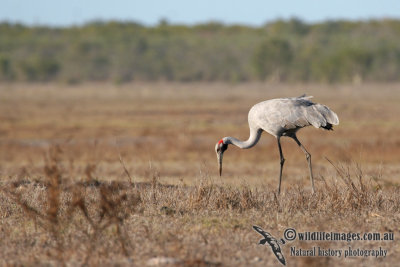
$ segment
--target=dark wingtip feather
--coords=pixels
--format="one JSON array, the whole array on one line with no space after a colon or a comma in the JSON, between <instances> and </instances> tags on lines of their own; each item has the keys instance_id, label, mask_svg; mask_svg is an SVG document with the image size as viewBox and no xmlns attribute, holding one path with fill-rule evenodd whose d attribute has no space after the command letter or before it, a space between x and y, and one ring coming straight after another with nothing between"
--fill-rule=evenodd
<instances>
[{"instance_id":1,"label":"dark wingtip feather","mask_svg":"<svg viewBox=\"0 0 400 267\"><path fill-rule=\"evenodd\" d=\"M333 125L330 123L328 123L324 126L321 127L324 128L326 130L332 130L333 132Z\"/></svg>"}]
</instances>

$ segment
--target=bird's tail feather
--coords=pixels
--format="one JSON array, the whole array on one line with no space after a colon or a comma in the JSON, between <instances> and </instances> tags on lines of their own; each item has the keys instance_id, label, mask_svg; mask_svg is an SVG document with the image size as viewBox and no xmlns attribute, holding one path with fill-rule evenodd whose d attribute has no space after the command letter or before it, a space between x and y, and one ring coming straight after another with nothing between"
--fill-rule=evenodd
<instances>
[{"instance_id":1,"label":"bird's tail feather","mask_svg":"<svg viewBox=\"0 0 400 267\"><path fill-rule=\"evenodd\" d=\"M321 104L315 104L316 108L326 120L326 125L330 124L334 125L338 125L339 123L339 119L336 113L334 112L326 106Z\"/></svg>"},{"instance_id":2,"label":"bird's tail feather","mask_svg":"<svg viewBox=\"0 0 400 267\"><path fill-rule=\"evenodd\" d=\"M331 123L327 123L325 126L321 126L323 129L328 130L332 130L333 132L333 125Z\"/></svg>"},{"instance_id":3,"label":"bird's tail feather","mask_svg":"<svg viewBox=\"0 0 400 267\"><path fill-rule=\"evenodd\" d=\"M309 107L313 110L306 113L307 121L315 127L318 128L322 127L323 128L328 130L332 130L333 125L337 125L339 124L339 120L337 114L331 110L326 106L321 104L315 104Z\"/></svg>"}]
</instances>

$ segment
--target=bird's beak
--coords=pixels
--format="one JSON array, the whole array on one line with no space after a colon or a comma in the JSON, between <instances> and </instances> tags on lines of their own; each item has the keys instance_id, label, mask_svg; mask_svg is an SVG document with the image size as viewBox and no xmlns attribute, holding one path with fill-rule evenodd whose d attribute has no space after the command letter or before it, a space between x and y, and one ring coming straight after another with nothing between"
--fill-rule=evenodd
<instances>
[{"instance_id":1,"label":"bird's beak","mask_svg":"<svg viewBox=\"0 0 400 267\"><path fill-rule=\"evenodd\" d=\"M219 166L219 173L221 177L222 175L222 167L223 153L222 151L218 151L217 154L217 159Z\"/></svg>"}]
</instances>

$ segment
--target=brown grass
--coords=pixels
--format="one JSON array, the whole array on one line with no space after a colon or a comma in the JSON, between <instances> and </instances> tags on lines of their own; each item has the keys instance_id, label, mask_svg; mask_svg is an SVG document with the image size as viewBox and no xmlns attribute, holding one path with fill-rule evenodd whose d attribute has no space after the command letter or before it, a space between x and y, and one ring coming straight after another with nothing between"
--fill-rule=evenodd
<instances>
[{"instance_id":1,"label":"brown grass","mask_svg":"<svg viewBox=\"0 0 400 267\"><path fill-rule=\"evenodd\" d=\"M1 106L0 145L1 200L0 265L130 265L139 266L172 262L170 266L262 266L278 264L269 248L257 245L260 236L252 230L251 225L258 225L276 237L281 236L286 228L291 227L299 231L374 232L395 232L395 239L399 233L400 204L399 177L400 143L398 118L400 94L399 85L319 86L280 85L252 84L231 85L223 84L158 84L134 84L118 87L107 85L88 85L75 88L58 85L0 85ZM277 177L279 167L277 147L274 138L264 134L259 145L250 150L229 149L225 154L223 178L218 178L214 147L215 142L224 136L231 135L247 139L248 129L246 120L248 108L256 102L273 97L299 95L305 93L315 96L315 101L328 105L338 113L342 123L332 132L309 128L301 131L298 137L312 154L317 193L311 196L306 162L302 153L291 140L283 140L283 148L286 159L281 197L276 195ZM393 265L398 262L400 249L397 239L393 242L370 241L311 243L296 241L282 248L289 266L332 265ZM331 257L290 257L289 245L301 247L320 246L343 249L349 246L369 249L383 247L389 251L386 259L364 258L338 259Z\"/></svg>"}]
</instances>

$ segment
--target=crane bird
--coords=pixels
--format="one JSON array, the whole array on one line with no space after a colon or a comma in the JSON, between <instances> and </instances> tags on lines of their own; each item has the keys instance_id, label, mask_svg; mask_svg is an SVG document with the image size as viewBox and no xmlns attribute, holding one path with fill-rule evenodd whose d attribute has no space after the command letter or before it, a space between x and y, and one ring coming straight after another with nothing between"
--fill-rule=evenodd
<instances>
[{"instance_id":1,"label":"crane bird","mask_svg":"<svg viewBox=\"0 0 400 267\"><path fill-rule=\"evenodd\" d=\"M302 95L302 96L290 98L281 98L264 101L254 105L250 110L248 114L248 122L250 130L250 135L247 141L241 141L233 137L224 137L216 144L215 149L217 156L217 160L219 164L219 169L220 177L222 174L222 165L223 155L230 144L234 145L242 149L247 149L252 147L257 144L264 130L277 138L280 157L280 166L278 192L280 194L283 167L285 160L282 151L280 139L283 136L291 137L297 144L305 154L307 160L312 188L312 193L315 193L311 161L311 155L305 148L298 139L296 135L297 131L302 128L311 125L317 128L322 128L328 130L332 130L334 125L339 125L338 115L326 106L318 103L314 103L309 99L313 96Z\"/></svg>"}]
</instances>

